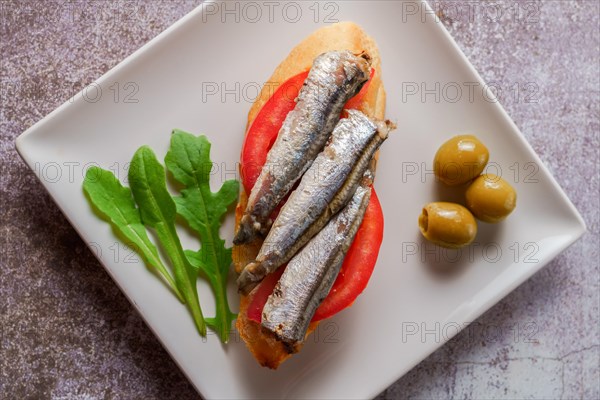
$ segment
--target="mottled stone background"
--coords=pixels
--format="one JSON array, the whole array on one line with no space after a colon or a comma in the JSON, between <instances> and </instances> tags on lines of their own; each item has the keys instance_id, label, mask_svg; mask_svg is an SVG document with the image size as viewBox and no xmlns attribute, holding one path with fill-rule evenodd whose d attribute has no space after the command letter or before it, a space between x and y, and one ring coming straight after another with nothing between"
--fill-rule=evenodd
<instances>
[{"instance_id":1,"label":"mottled stone background","mask_svg":"<svg viewBox=\"0 0 600 400\"><path fill-rule=\"evenodd\" d=\"M1 3L0 50L1 69L0 152L1 255L0 268L0 399L50 398L85 399L125 398L162 399L191 399L199 397L54 204L14 150L15 137L76 93L75 89L91 82L196 6L200 1L129 1L125 2L5 1ZM465 330L384 392L380 398L538 398L600 398L599 263L599 125L600 89L599 10L598 1L560 1L526 2L494 2L494 10L481 3L433 3L447 28L486 81L498 84L503 105L585 218L589 233L479 319L479 325L493 333L472 335ZM135 15L135 23L120 24L118 16ZM515 335L515 327L529 329Z\"/></svg>"}]
</instances>

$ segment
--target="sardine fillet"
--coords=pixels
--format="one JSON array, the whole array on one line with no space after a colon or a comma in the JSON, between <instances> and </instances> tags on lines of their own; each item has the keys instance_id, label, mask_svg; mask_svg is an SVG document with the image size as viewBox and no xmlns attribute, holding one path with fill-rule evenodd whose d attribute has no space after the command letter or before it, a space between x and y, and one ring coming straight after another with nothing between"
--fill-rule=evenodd
<instances>
[{"instance_id":1,"label":"sardine fillet","mask_svg":"<svg viewBox=\"0 0 600 400\"><path fill-rule=\"evenodd\" d=\"M329 143L304 175L298 187L292 194L280 212L261 248L256 260L246 265L237 281L240 292L247 294L267 275L286 262L319 231L324 227L327 223L350 199L376 151L387 137L390 130L396 127L388 121L373 121L358 110L348 110L348 117L341 120L334 130Z\"/></svg>"},{"instance_id":2,"label":"sardine fillet","mask_svg":"<svg viewBox=\"0 0 600 400\"><path fill-rule=\"evenodd\" d=\"M269 228L269 218L276 207L310 166L325 144L339 119L344 104L359 92L363 85L368 79L370 72L370 58L365 54L355 55L349 51L334 51L321 54L316 58L298 97L296 107L287 116L272 148L267 155L267 160L250 194L247 206L234 239L235 245L250 242L258 235L264 236Z\"/></svg>"},{"instance_id":3,"label":"sardine fillet","mask_svg":"<svg viewBox=\"0 0 600 400\"><path fill-rule=\"evenodd\" d=\"M275 334L279 340L292 344L303 341L310 322L316 310L330 290L338 274L344 258L362 221L371 193L370 186L359 186L351 200L301 251L292 258L263 309L262 320L262 326Z\"/></svg>"}]
</instances>

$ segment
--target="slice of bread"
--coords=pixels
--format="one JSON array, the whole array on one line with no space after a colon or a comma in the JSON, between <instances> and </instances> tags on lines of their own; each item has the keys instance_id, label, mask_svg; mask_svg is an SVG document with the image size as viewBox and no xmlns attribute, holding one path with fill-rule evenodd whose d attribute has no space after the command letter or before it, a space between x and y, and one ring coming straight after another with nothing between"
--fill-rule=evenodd
<instances>
[{"instance_id":1,"label":"slice of bread","mask_svg":"<svg viewBox=\"0 0 600 400\"><path fill-rule=\"evenodd\" d=\"M296 46L275 70L249 111L246 132L251 125L257 115L272 93L272 88L280 85L291 77L309 69L317 56L327 51L340 50L349 50L356 54L366 52L371 58L375 73L369 85L360 108L365 114L378 119L384 119L386 98L381 77L381 62L378 50L374 41L357 24L350 22L342 22L318 29ZM292 347L276 339L274 335L263 330L260 324L248 319L246 311L252 299L253 292L246 296L241 296L239 313L236 323L237 330L251 352L261 365L275 369L294 353L300 350L301 345ZM233 246L233 261L236 272L240 273L247 263L255 259L261 245L261 241L257 241L248 244ZM240 219L246 207L248 195L242 186L239 200L236 210L236 230L238 229ZM315 329L318 323L311 323L307 333L307 337ZM372 167L374 172L376 159L375 157Z\"/></svg>"}]
</instances>

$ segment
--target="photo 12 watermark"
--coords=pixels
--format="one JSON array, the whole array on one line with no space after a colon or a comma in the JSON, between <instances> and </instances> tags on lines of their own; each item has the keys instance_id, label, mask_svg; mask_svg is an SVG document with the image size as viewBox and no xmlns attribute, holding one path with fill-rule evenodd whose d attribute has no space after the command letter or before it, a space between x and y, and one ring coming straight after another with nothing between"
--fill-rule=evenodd
<instances>
[{"instance_id":1,"label":"photo 12 watermark","mask_svg":"<svg viewBox=\"0 0 600 400\"><path fill-rule=\"evenodd\" d=\"M410 103L450 103L452 104L461 102L474 103L482 100L488 103L494 103L508 101L512 103L522 103L527 104L539 102L539 85L535 82L512 82L507 84L500 82L489 82L484 84L474 81L450 81L446 82L440 81L419 82L415 81L405 81L401 83L400 91L403 104Z\"/></svg>"},{"instance_id":2,"label":"photo 12 watermark","mask_svg":"<svg viewBox=\"0 0 600 400\"><path fill-rule=\"evenodd\" d=\"M400 251L399 258L403 264L410 263L420 264L425 263L447 264L449 265L468 262L471 263L481 260L489 264L506 263L511 263L536 264L540 262L539 256L540 248L539 244L535 241L516 241L502 242L490 241L484 242L474 241L467 246L455 249L442 247L427 241L403 241L397 247Z\"/></svg>"},{"instance_id":3,"label":"photo 12 watermark","mask_svg":"<svg viewBox=\"0 0 600 400\"><path fill-rule=\"evenodd\" d=\"M45 162L35 162L33 165L33 171L41 182L52 184L72 183L81 182L86 178L93 182L97 179L96 175L92 172L88 174L88 171L93 167L98 167L112 172L115 177L124 184L128 185L128 175L130 166L130 162L98 162L92 161L88 162L72 161L49 161ZM223 161L221 162L212 162L204 164L202 173L206 174L213 183L223 183L231 179L241 181L240 166L240 161L235 161L229 162Z\"/></svg>"},{"instance_id":4,"label":"photo 12 watermark","mask_svg":"<svg viewBox=\"0 0 600 400\"><path fill-rule=\"evenodd\" d=\"M100 260L110 262L114 264L138 264L142 261L139 255L139 248L135 243L131 242L125 244L119 241L115 241L105 246L104 246L97 242L93 241L88 243L88 246L92 253Z\"/></svg>"},{"instance_id":5,"label":"photo 12 watermark","mask_svg":"<svg viewBox=\"0 0 600 400\"><path fill-rule=\"evenodd\" d=\"M257 24L262 23L289 23L294 24L302 22L323 23L327 24L339 22L340 5L345 2L333 1L217 1L204 4L202 15L202 22L239 23Z\"/></svg>"},{"instance_id":6,"label":"photo 12 watermark","mask_svg":"<svg viewBox=\"0 0 600 400\"><path fill-rule=\"evenodd\" d=\"M9 98L26 96L32 100L44 100L49 92L62 92L66 90L70 95L67 103L73 103L79 99L91 104L98 103L103 100L118 104L136 104L140 103L140 87L138 83L134 81L118 82L120 81L106 82L103 86L94 81L90 83L78 82L70 82L67 80L50 76L43 79L29 80L6 78L0 79L0 102L7 102Z\"/></svg>"},{"instance_id":7,"label":"photo 12 watermark","mask_svg":"<svg viewBox=\"0 0 600 400\"><path fill-rule=\"evenodd\" d=\"M473 23L479 20L489 23L505 23L514 22L527 25L540 24L540 19L542 2L538 1L489 1L485 0L473 1L436 1L428 1L430 2L410 1L402 2L400 21L407 23L413 21L419 21L423 23L430 21L459 21L465 23Z\"/></svg>"},{"instance_id":8,"label":"photo 12 watermark","mask_svg":"<svg viewBox=\"0 0 600 400\"><path fill-rule=\"evenodd\" d=\"M540 166L534 161L528 161L522 162L516 161L508 165L504 165L490 160L483 169L482 174L487 174L486 180L492 183L501 179L516 184L535 184L539 183L538 174L540 170ZM431 162L419 161L404 161L400 163L400 179L402 183L418 182L424 184L430 182L441 182ZM450 162L438 167L439 172L449 181L462 176L476 176L472 172L477 168L479 164L465 162L461 163L455 162Z\"/></svg>"},{"instance_id":9,"label":"photo 12 watermark","mask_svg":"<svg viewBox=\"0 0 600 400\"><path fill-rule=\"evenodd\" d=\"M62 21L73 24L84 21L89 22L108 22L126 24L130 25L140 21L142 17L141 11L144 5L141 0L84 0L1 0L0 5L0 22L5 26L17 26L21 25L32 26L54 24L59 25Z\"/></svg>"},{"instance_id":10,"label":"photo 12 watermark","mask_svg":"<svg viewBox=\"0 0 600 400\"><path fill-rule=\"evenodd\" d=\"M539 327L537 323L533 321L525 322L519 322L509 325L488 324L477 322L425 322L403 321L401 324L401 339L402 343L433 343L440 344L448 341L460 332L464 332L463 339L471 343L491 343L504 341L508 340L514 343L539 343L537 336L539 332Z\"/></svg>"},{"instance_id":11,"label":"photo 12 watermark","mask_svg":"<svg viewBox=\"0 0 600 400\"><path fill-rule=\"evenodd\" d=\"M46 162L35 162L33 166L33 170L39 180L45 183L56 184L82 182L86 176L93 181L95 177L93 173L87 174L92 167L101 167L111 172L122 182L127 183L128 174L130 163L126 162L122 163L118 162L113 162L107 165L102 165L98 162L62 161L60 162L52 161Z\"/></svg>"}]
</instances>

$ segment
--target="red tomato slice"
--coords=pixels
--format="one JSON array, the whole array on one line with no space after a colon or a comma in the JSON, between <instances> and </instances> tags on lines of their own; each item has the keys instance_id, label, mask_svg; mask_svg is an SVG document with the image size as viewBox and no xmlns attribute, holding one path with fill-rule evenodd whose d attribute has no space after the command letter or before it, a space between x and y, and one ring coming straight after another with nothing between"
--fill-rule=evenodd
<instances>
[{"instance_id":1,"label":"red tomato slice","mask_svg":"<svg viewBox=\"0 0 600 400\"><path fill-rule=\"evenodd\" d=\"M365 289L375 266L383 235L383 213L375 191L373 190L363 221L345 258L339 274L329 294L316 311L313 321L317 321L331 316L352 304L355 299ZM296 105L295 100L308 74L307 70L289 79L280 86L262 108L249 128L241 154L241 178L246 192L250 193L266 161L267 155L275 140L287 115ZM248 319L261 323L263 307L286 267L280 267L277 271L267 276L256 289L247 311ZM358 94L348 101L344 108L359 108L375 72L372 68L370 78Z\"/></svg>"},{"instance_id":2,"label":"red tomato slice","mask_svg":"<svg viewBox=\"0 0 600 400\"><path fill-rule=\"evenodd\" d=\"M250 320L260 323L262 319L262 311L266 303L268 298L272 293L277 283L285 270L285 266L282 266L272 273L266 276L254 292L252 300L247 309L247 315Z\"/></svg>"},{"instance_id":3,"label":"red tomato slice","mask_svg":"<svg viewBox=\"0 0 600 400\"><path fill-rule=\"evenodd\" d=\"M375 73L375 69L371 69L370 74L369 80L364 84L360 91L345 104L344 109L359 109L362 102Z\"/></svg>"},{"instance_id":4,"label":"red tomato slice","mask_svg":"<svg viewBox=\"0 0 600 400\"><path fill-rule=\"evenodd\" d=\"M267 154L272 146L287 115L296 105L295 100L308 74L308 70L289 79L278 88L260 110L250 127L245 140L242 150L241 159L241 177L246 193L250 193L263 167L266 162Z\"/></svg>"}]
</instances>

